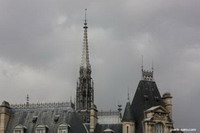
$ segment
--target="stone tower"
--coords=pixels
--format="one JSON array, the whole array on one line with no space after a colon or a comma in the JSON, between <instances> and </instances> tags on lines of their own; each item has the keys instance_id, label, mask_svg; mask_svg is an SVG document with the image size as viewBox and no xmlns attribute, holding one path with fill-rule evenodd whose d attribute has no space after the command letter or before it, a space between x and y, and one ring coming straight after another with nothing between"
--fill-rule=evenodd
<instances>
[{"instance_id":1,"label":"stone tower","mask_svg":"<svg viewBox=\"0 0 200 133\"><path fill-rule=\"evenodd\" d=\"M80 75L77 83L76 98L76 109L81 115L82 119L84 123L89 123L90 120L89 115L90 110L91 106L94 102L94 88L93 81L91 75L91 67L89 61L89 57L88 40L87 29L88 29L86 17L86 12L85 15L85 22L83 28L84 29L83 44L82 56L80 68Z\"/></svg>"}]
</instances>

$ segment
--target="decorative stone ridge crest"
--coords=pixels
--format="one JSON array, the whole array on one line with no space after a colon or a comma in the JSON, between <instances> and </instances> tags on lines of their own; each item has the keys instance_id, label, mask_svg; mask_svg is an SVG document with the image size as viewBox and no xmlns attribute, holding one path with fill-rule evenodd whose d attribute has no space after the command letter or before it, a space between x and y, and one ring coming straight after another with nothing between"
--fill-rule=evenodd
<instances>
[{"instance_id":1,"label":"decorative stone ridge crest","mask_svg":"<svg viewBox=\"0 0 200 133\"><path fill-rule=\"evenodd\" d=\"M154 80L153 77L153 71L147 71L149 70L145 71L147 70L142 70L142 80L153 81Z\"/></svg>"},{"instance_id":2,"label":"decorative stone ridge crest","mask_svg":"<svg viewBox=\"0 0 200 133\"><path fill-rule=\"evenodd\" d=\"M45 109L56 108L60 108L73 107L72 103L68 102L58 102L56 103L33 103L28 105L26 104L11 104L10 107L14 109L35 109L33 108L37 109L39 108L43 109L47 108Z\"/></svg>"}]
</instances>

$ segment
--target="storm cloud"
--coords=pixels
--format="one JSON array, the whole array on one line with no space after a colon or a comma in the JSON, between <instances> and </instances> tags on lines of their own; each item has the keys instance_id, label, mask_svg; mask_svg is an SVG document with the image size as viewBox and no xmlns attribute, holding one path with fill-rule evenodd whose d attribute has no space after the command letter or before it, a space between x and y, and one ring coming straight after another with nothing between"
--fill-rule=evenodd
<instances>
[{"instance_id":1,"label":"storm cloud","mask_svg":"<svg viewBox=\"0 0 200 133\"><path fill-rule=\"evenodd\" d=\"M0 0L0 101L6 100L11 103L26 103L26 94L30 94L30 102L34 103L41 102L49 102L70 101L70 96L75 97L76 84L79 74L79 69L81 58L83 35L84 9L88 9L87 15L90 57L90 61L92 68L92 75L95 85L95 102L99 110L112 110L117 109L118 104L126 105L128 87L132 99L141 76L141 54L144 58L144 68L149 70L153 60L155 72L154 76L161 94L165 92L171 92L173 99L173 116L175 127L186 128L195 128L199 131L199 121L200 117L199 113L200 107L199 97L200 93L199 83L200 75L200 8L199 10L200 1L192 0L169 0L165 1L159 0L104 0L98 1L92 0L74 1L66 0Z\"/></svg>"}]
</instances>

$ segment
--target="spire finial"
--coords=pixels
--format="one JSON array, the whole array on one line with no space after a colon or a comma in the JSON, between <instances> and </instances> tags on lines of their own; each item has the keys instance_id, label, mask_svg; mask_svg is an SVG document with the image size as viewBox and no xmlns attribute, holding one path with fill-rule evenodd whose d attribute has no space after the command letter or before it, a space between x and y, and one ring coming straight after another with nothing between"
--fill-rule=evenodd
<instances>
[{"instance_id":1,"label":"spire finial","mask_svg":"<svg viewBox=\"0 0 200 133\"><path fill-rule=\"evenodd\" d=\"M85 23L83 24L87 25L87 8L85 8Z\"/></svg>"},{"instance_id":2,"label":"spire finial","mask_svg":"<svg viewBox=\"0 0 200 133\"><path fill-rule=\"evenodd\" d=\"M127 97L128 103L130 101L129 94L129 86L128 88Z\"/></svg>"},{"instance_id":3,"label":"spire finial","mask_svg":"<svg viewBox=\"0 0 200 133\"><path fill-rule=\"evenodd\" d=\"M142 64L141 69L143 72L143 54L142 57Z\"/></svg>"},{"instance_id":4,"label":"spire finial","mask_svg":"<svg viewBox=\"0 0 200 133\"><path fill-rule=\"evenodd\" d=\"M152 59L152 73L154 70L154 63Z\"/></svg>"}]
</instances>

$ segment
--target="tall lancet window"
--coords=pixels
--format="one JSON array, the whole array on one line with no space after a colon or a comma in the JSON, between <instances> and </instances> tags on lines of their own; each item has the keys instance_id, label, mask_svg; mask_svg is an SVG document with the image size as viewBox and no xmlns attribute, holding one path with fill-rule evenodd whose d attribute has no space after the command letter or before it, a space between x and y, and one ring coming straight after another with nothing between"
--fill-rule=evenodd
<instances>
[{"instance_id":1,"label":"tall lancet window","mask_svg":"<svg viewBox=\"0 0 200 133\"><path fill-rule=\"evenodd\" d=\"M129 133L129 126L127 126L127 133Z\"/></svg>"},{"instance_id":2,"label":"tall lancet window","mask_svg":"<svg viewBox=\"0 0 200 133\"><path fill-rule=\"evenodd\" d=\"M155 124L155 133L164 133L164 127L162 123L159 123Z\"/></svg>"}]
</instances>

